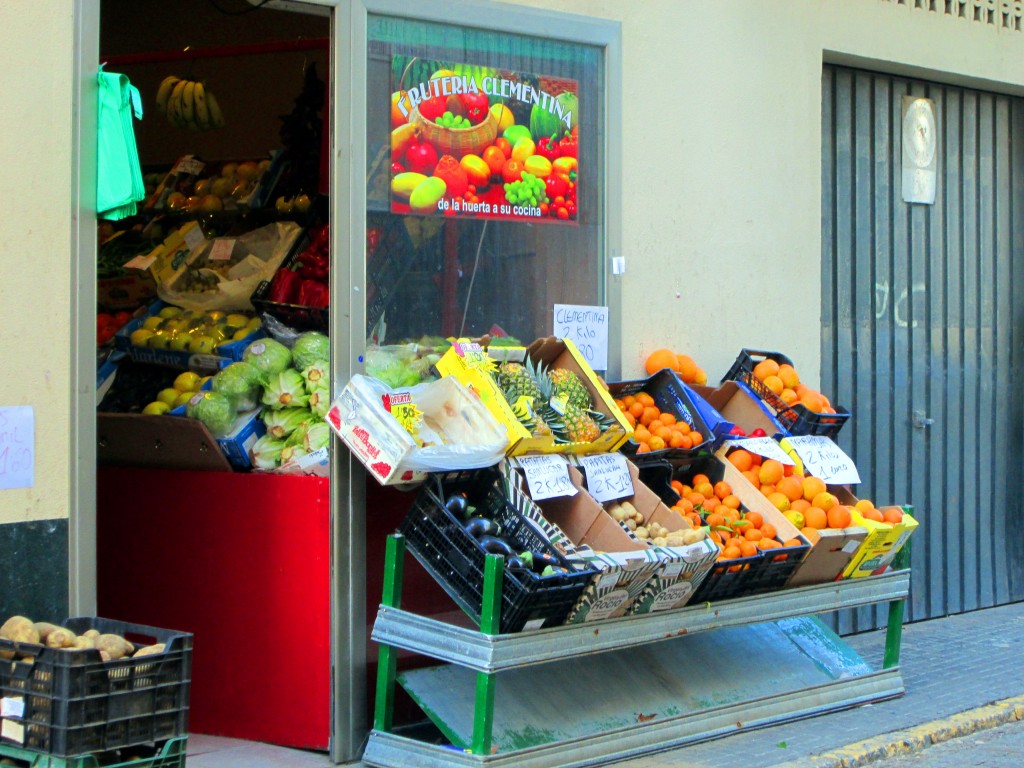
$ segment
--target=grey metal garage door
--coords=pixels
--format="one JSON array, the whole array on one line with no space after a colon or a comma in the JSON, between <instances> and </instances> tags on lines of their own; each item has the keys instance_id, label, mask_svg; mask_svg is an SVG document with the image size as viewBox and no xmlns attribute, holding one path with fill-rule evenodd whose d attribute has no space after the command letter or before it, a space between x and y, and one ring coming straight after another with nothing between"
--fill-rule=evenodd
<instances>
[{"instance_id":1,"label":"grey metal garage door","mask_svg":"<svg viewBox=\"0 0 1024 768\"><path fill-rule=\"evenodd\" d=\"M838 440L856 461L864 482L856 492L879 503L912 503L923 527L912 538L911 620L930 618L1024 599L1024 523L1022 516L1022 367L1024 349L1024 100L1002 95L836 67L825 67L823 74L822 133L822 389L854 414ZM935 205L904 203L901 192L901 103L904 94L928 97L935 102L938 140ZM837 628L846 633L885 625L881 607L840 615Z\"/></svg>"}]
</instances>

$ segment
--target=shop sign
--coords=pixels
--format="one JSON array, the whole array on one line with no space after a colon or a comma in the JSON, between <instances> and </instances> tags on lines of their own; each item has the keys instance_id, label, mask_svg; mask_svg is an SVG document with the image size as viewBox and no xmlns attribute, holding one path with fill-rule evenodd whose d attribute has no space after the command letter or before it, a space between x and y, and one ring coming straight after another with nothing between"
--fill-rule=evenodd
<instances>
[{"instance_id":1,"label":"shop sign","mask_svg":"<svg viewBox=\"0 0 1024 768\"><path fill-rule=\"evenodd\" d=\"M576 224L578 220L578 84L576 80L396 55L392 61L392 90L390 99L391 155L390 196L392 213Z\"/></svg>"}]
</instances>

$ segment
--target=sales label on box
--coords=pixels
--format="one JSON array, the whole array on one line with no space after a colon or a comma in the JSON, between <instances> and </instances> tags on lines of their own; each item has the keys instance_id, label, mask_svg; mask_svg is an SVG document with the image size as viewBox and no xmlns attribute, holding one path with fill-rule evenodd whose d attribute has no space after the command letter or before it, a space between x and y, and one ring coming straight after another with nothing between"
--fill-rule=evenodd
<instances>
[{"instance_id":1,"label":"sales label on box","mask_svg":"<svg viewBox=\"0 0 1024 768\"><path fill-rule=\"evenodd\" d=\"M572 496L578 493L569 476L567 462L561 456L553 454L546 455L535 455L518 457L517 463L523 470L528 486L530 498L537 501L564 496Z\"/></svg>"}]
</instances>

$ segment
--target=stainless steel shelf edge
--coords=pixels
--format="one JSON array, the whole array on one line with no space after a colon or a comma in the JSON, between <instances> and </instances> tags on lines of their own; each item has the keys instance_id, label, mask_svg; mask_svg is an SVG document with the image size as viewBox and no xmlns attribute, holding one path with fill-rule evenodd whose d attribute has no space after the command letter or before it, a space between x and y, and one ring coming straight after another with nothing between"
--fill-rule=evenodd
<instances>
[{"instance_id":1,"label":"stainless steel shelf edge","mask_svg":"<svg viewBox=\"0 0 1024 768\"><path fill-rule=\"evenodd\" d=\"M876 576L808 586L719 602L688 606L678 610L515 634L491 636L394 608L380 606L371 636L374 641L415 651L424 655L480 671L493 672L583 655L641 645L703 631L795 617L907 598L911 571L902 570Z\"/></svg>"},{"instance_id":2,"label":"stainless steel shelf edge","mask_svg":"<svg viewBox=\"0 0 1024 768\"><path fill-rule=\"evenodd\" d=\"M734 733L739 722L743 730L761 727L895 697L905 693L899 668L885 670L773 696L615 730L582 738L496 755L475 755L376 730L371 732L363 757L363 764L385 768L457 768L461 766L486 766L490 768L580 768L608 763Z\"/></svg>"}]
</instances>

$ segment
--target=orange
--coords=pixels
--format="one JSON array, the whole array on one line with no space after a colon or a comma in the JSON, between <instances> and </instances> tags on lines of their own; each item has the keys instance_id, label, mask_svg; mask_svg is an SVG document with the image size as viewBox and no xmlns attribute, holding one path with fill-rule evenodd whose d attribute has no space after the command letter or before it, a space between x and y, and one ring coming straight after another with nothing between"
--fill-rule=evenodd
<instances>
[{"instance_id":1,"label":"orange","mask_svg":"<svg viewBox=\"0 0 1024 768\"><path fill-rule=\"evenodd\" d=\"M793 538L783 542L783 547L788 547L801 546L805 544L801 539L797 538Z\"/></svg>"},{"instance_id":2,"label":"orange","mask_svg":"<svg viewBox=\"0 0 1024 768\"><path fill-rule=\"evenodd\" d=\"M718 481L713 488L715 494L719 499L723 499L727 496L731 494L731 488L727 482L723 481Z\"/></svg>"},{"instance_id":3,"label":"orange","mask_svg":"<svg viewBox=\"0 0 1024 768\"><path fill-rule=\"evenodd\" d=\"M642 415L638 419L645 427L655 420L659 414L657 407L648 406L644 408Z\"/></svg>"},{"instance_id":4,"label":"orange","mask_svg":"<svg viewBox=\"0 0 1024 768\"><path fill-rule=\"evenodd\" d=\"M624 417L631 427L636 427L636 419L630 412L625 412Z\"/></svg>"},{"instance_id":5,"label":"orange","mask_svg":"<svg viewBox=\"0 0 1024 768\"><path fill-rule=\"evenodd\" d=\"M753 542L757 542L764 538L763 532L757 528L750 527L743 533L743 537L747 540Z\"/></svg>"},{"instance_id":6,"label":"orange","mask_svg":"<svg viewBox=\"0 0 1024 768\"><path fill-rule=\"evenodd\" d=\"M760 530L764 537L770 539L774 539L777 533L775 526L770 523L765 523L761 524Z\"/></svg>"},{"instance_id":7,"label":"orange","mask_svg":"<svg viewBox=\"0 0 1024 768\"><path fill-rule=\"evenodd\" d=\"M813 497L811 500L812 506L817 507L826 512L838 503L837 497L827 492L821 492Z\"/></svg>"},{"instance_id":8,"label":"orange","mask_svg":"<svg viewBox=\"0 0 1024 768\"><path fill-rule=\"evenodd\" d=\"M676 493L680 495L683 493L684 485L677 479L672 479L670 482L670 486Z\"/></svg>"},{"instance_id":9,"label":"orange","mask_svg":"<svg viewBox=\"0 0 1024 768\"><path fill-rule=\"evenodd\" d=\"M799 377L793 366L789 364L780 364L777 375L783 383L785 388L794 389L800 382Z\"/></svg>"},{"instance_id":10,"label":"orange","mask_svg":"<svg viewBox=\"0 0 1024 768\"><path fill-rule=\"evenodd\" d=\"M738 497L732 494L727 494L722 500L722 504L732 509L740 509L741 503Z\"/></svg>"},{"instance_id":11,"label":"orange","mask_svg":"<svg viewBox=\"0 0 1024 768\"><path fill-rule=\"evenodd\" d=\"M752 469L746 470L741 473L748 482L752 484L755 488L759 486L760 482L756 471Z\"/></svg>"},{"instance_id":12,"label":"orange","mask_svg":"<svg viewBox=\"0 0 1024 768\"><path fill-rule=\"evenodd\" d=\"M629 407L636 402L636 397L633 395L627 395L622 398L622 402L625 407Z\"/></svg>"},{"instance_id":13,"label":"orange","mask_svg":"<svg viewBox=\"0 0 1024 768\"><path fill-rule=\"evenodd\" d=\"M660 415L661 417L660 411L658 416L651 420L647 425L648 430L653 434L657 434L658 430L664 427L664 424L661 420Z\"/></svg>"},{"instance_id":14,"label":"orange","mask_svg":"<svg viewBox=\"0 0 1024 768\"><path fill-rule=\"evenodd\" d=\"M769 502L771 502L779 511L784 512L788 511L790 507L790 502L788 498L784 493L776 491L767 496Z\"/></svg>"},{"instance_id":15,"label":"orange","mask_svg":"<svg viewBox=\"0 0 1024 768\"><path fill-rule=\"evenodd\" d=\"M712 484L708 481L702 481L700 482L695 482L694 487L694 491L701 494L706 499L710 499L715 498L717 501Z\"/></svg>"},{"instance_id":16,"label":"orange","mask_svg":"<svg viewBox=\"0 0 1024 768\"><path fill-rule=\"evenodd\" d=\"M744 517L744 519L748 521L752 527L761 528L764 522L762 513L756 511L748 511Z\"/></svg>"},{"instance_id":17,"label":"orange","mask_svg":"<svg viewBox=\"0 0 1024 768\"><path fill-rule=\"evenodd\" d=\"M769 375L764 378L763 382L767 388L777 395L780 395L785 388L781 379L777 376L773 375Z\"/></svg>"},{"instance_id":18,"label":"orange","mask_svg":"<svg viewBox=\"0 0 1024 768\"><path fill-rule=\"evenodd\" d=\"M720 526L725 524L725 519L721 514L714 512L706 516L706 521L708 525L713 528Z\"/></svg>"},{"instance_id":19,"label":"orange","mask_svg":"<svg viewBox=\"0 0 1024 768\"><path fill-rule=\"evenodd\" d=\"M743 449L736 449L729 453L727 457L728 461L735 467L742 472L751 469L752 463L752 454Z\"/></svg>"},{"instance_id":20,"label":"orange","mask_svg":"<svg viewBox=\"0 0 1024 768\"><path fill-rule=\"evenodd\" d=\"M655 404L654 400L652 396L646 392L641 392L636 395L636 401L645 407L653 407Z\"/></svg>"},{"instance_id":21,"label":"orange","mask_svg":"<svg viewBox=\"0 0 1024 768\"><path fill-rule=\"evenodd\" d=\"M661 426L661 427L653 430L654 434L661 439L667 444L675 433L675 431L665 426ZM657 423L656 419L653 423Z\"/></svg>"},{"instance_id":22,"label":"orange","mask_svg":"<svg viewBox=\"0 0 1024 768\"><path fill-rule=\"evenodd\" d=\"M827 515L825 511L819 507L815 506L811 506L803 512L806 526L817 529L822 529L826 528L828 524Z\"/></svg>"},{"instance_id":23,"label":"orange","mask_svg":"<svg viewBox=\"0 0 1024 768\"><path fill-rule=\"evenodd\" d=\"M751 541L745 538L738 541L738 542L742 557L751 557L757 555L757 546Z\"/></svg>"},{"instance_id":24,"label":"orange","mask_svg":"<svg viewBox=\"0 0 1024 768\"><path fill-rule=\"evenodd\" d=\"M659 419L664 425L669 426L676 424L677 420L675 416L670 412L662 412Z\"/></svg>"},{"instance_id":25,"label":"orange","mask_svg":"<svg viewBox=\"0 0 1024 768\"><path fill-rule=\"evenodd\" d=\"M801 398L800 403L813 412L821 412L826 406L820 394L809 389Z\"/></svg>"},{"instance_id":26,"label":"orange","mask_svg":"<svg viewBox=\"0 0 1024 768\"><path fill-rule=\"evenodd\" d=\"M648 356L645 362L645 368L648 374L652 375L665 368L676 370L678 366L677 358L675 354L670 350L662 348L654 351Z\"/></svg>"},{"instance_id":27,"label":"orange","mask_svg":"<svg viewBox=\"0 0 1024 768\"><path fill-rule=\"evenodd\" d=\"M845 528L851 525L852 519L849 506L837 504L827 511L827 515L828 527L833 528Z\"/></svg>"},{"instance_id":28,"label":"orange","mask_svg":"<svg viewBox=\"0 0 1024 768\"><path fill-rule=\"evenodd\" d=\"M742 553L741 549L737 546L729 544L724 548L723 554L726 559L733 559L741 557Z\"/></svg>"},{"instance_id":29,"label":"orange","mask_svg":"<svg viewBox=\"0 0 1024 768\"><path fill-rule=\"evenodd\" d=\"M774 459L765 459L762 463L758 474L761 484L776 484L781 480L784 475L784 465L780 462Z\"/></svg>"},{"instance_id":30,"label":"orange","mask_svg":"<svg viewBox=\"0 0 1024 768\"><path fill-rule=\"evenodd\" d=\"M860 512L875 508L873 502L867 499L859 499L853 507Z\"/></svg>"},{"instance_id":31,"label":"orange","mask_svg":"<svg viewBox=\"0 0 1024 768\"><path fill-rule=\"evenodd\" d=\"M707 375L703 368L698 366L695 373L693 382L692 383L697 386L705 386L708 380Z\"/></svg>"},{"instance_id":32,"label":"orange","mask_svg":"<svg viewBox=\"0 0 1024 768\"><path fill-rule=\"evenodd\" d=\"M695 430L691 430L689 434L693 447L697 447L704 442L704 437L699 431Z\"/></svg>"},{"instance_id":33,"label":"orange","mask_svg":"<svg viewBox=\"0 0 1024 768\"><path fill-rule=\"evenodd\" d=\"M686 496L686 497L691 503L695 508L702 505L705 500L704 496L696 492L692 492Z\"/></svg>"},{"instance_id":34,"label":"orange","mask_svg":"<svg viewBox=\"0 0 1024 768\"><path fill-rule=\"evenodd\" d=\"M710 479L709 476L703 473L698 473L693 476L692 480L692 484L695 489L697 485L703 483L710 483Z\"/></svg>"},{"instance_id":35,"label":"orange","mask_svg":"<svg viewBox=\"0 0 1024 768\"><path fill-rule=\"evenodd\" d=\"M884 522L895 524L901 523L904 515L903 511L897 507L888 507L882 510Z\"/></svg>"},{"instance_id":36,"label":"orange","mask_svg":"<svg viewBox=\"0 0 1024 768\"><path fill-rule=\"evenodd\" d=\"M649 441L648 445L652 451L662 450L666 448L666 444L664 439L659 436L652 436Z\"/></svg>"},{"instance_id":37,"label":"orange","mask_svg":"<svg viewBox=\"0 0 1024 768\"><path fill-rule=\"evenodd\" d=\"M682 510L684 514L688 515L693 513L694 509L693 505L688 499L682 498L675 504L676 508Z\"/></svg>"},{"instance_id":38,"label":"orange","mask_svg":"<svg viewBox=\"0 0 1024 768\"><path fill-rule=\"evenodd\" d=\"M723 505L719 505L718 511L725 519L728 524L733 524L740 519L740 514L739 510L732 509Z\"/></svg>"},{"instance_id":39,"label":"orange","mask_svg":"<svg viewBox=\"0 0 1024 768\"><path fill-rule=\"evenodd\" d=\"M811 506L810 502L802 498L792 501L790 506L790 510L800 512L804 511Z\"/></svg>"},{"instance_id":40,"label":"orange","mask_svg":"<svg viewBox=\"0 0 1024 768\"><path fill-rule=\"evenodd\" d=\"M873 509L862 512L862 516L866 519L871 520L878 522L884 522L884 515L880 510L876 509Z\"/></svg>"},{"instance_id":41,"label":"orange","mask_svg":"<svg viewBox=\"0 0 1024 768\"><path fill-rule=\"evenodd\" d=\"M755 365L753 372L754 376L763 381L767 378L765 377L777 375L779 370L779 364L773 360L769 359L764 359Z\"/></svg>"},{"instance_id":42,"label":"orange","mask_svg":"<svg viewBox=\"0 0 1024 768\"><path fill-rule=\"evenodd\" d=\"M779 392L780 399L787 405L792 405L798 402L799 398L793 389L784 388L780 394Z\"/></svg>"},{"instance_id":43,"label":"orange","mask_svg":"<svg viewBox=\"0 0 1024 768\"><path fill-rule=\"evenodd\" d=\"M629 412L634 418L639 419L643 415L645 408L643 404L638 401L634 401L633 403L628 406Z\"/></svg>"},{"instance_id":44,"label":"orange","mask_svg":"<svg viewBox=\"0 0 1024 768\"><path fill-rule=\"evenodd\" d=\"M639 454L646 453L651 450L649 446L645 443L641 443L638 445L637 452Z\"/></svg>"},{"instance_id":45,"label":"orange","mask_svg":"<svg viewBox=\"0 0 1024 768\"><path fill-rule=\"evenodd\" d=\"M803 492L803 483L801 479L793 476L785 477L777 483L777 490L782 493L792 502L802 498Z\"/></svg>"},{"instance_id":46,"label":"orange","mask_svg":"<svg viewBox=\"0 0 1024 768\"><path fill-rule=\"evenodd\" d=\"M690 426L684 421L681 422L677 421L674 426L679 430L682 434L687 435L691 432Z\"/></svg>"},{"instance_id":47,"label":"orange","mask_svg":"<svg viewBox=\"0 0 1024 768\"><path fill-rule=\"evenodd\" d=\"M646 427L642 423L641 425L636 426L634 432L634 440L640 443L644 443L648 442L651 436Z\"/></svg>"},{"instance_id":48,"label":"orange","mask_svg":"<svg viewBox=\"0 0 1024 768\"><path fill-rule=\"evenodd\" d=\"M693 358L684 354L680 354L676 356L676 365L675 369L680 375L684 382L693 384L696 377L697 365Z\"/></svg>"},{"instance_id":49,"label":"orange","mask_svg":"<svg viewBox=\"0 0 1024 768\"><path fill-rule=\"evenodd\" d=\"M819 478L809 475L804 477L802 482L803 490L802 497L808 501L813 501L816 496L827 491L827 487L825 482Z\"/></svg>"}]
</instances>

